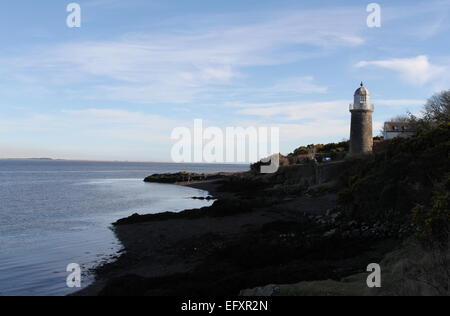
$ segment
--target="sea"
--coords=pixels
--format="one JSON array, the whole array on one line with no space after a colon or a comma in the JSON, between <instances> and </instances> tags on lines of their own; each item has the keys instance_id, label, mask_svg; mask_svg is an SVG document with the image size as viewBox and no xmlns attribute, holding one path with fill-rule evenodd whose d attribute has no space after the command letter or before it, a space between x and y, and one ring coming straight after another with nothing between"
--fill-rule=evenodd
<instances>
[{"instance_id":1,"label":"sea","mask_svg":"<svg viewBox=\"0 0 450 316\"><path fill-rule=\"evenodd\" d=\"M245 171L249 165L187 164L116 162L93 162L50 160L0 160L0 296L57 296L68 295L81 289L68 286L67 281L73 270L66 270L70 264L77 264L82 271L81 288L88 286L95 279L90 270L100 264L114 260L122 248L111 228L111 224L121 218L129 216L134 213L147 214L170 211L175 212L212 205L211 201L195 200L191 197L206 197L208 192L191 188L173 185L144 183L142 179L152 174L185 171L201 173Z\"/></svg>"}]
</instances>

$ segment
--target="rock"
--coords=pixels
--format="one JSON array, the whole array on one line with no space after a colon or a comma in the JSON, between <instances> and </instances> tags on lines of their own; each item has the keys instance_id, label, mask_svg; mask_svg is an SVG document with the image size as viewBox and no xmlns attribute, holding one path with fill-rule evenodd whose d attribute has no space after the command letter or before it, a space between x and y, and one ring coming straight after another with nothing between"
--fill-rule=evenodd
<instances>
[{"instance_id":1,"label":"rock","mask_svg":"<svg viewBox=\"0 0 450 316\"><path fill-rule=\"evenodd\" d=\"M331 218L336 219L342 214L339 212L334 214L333 215L332 213Z\"/></svg>"},{"instance_id":2,"label":"rock","mask_svg":"<svg viewBox=\"0 0 450 316\"><path fill-rule=\"evenodd\" d=\"M267 297L274 296L280 292L280 287L277 285L268 285L264 287L259 287L252 290L245 290L240 293L240 296L246 296L250 294L250 296L261 297Z\"/></svg>"},{"instance_id":3,"label":"rock","mask_svg":"<svg viewBox=\"0 0 450 316\"><path fill-rule=\"evenodd\" d=\"M341 214L339 211L338 213L332 214L330 217L330 223L332 224L336 223L337 219L341 216Z\"/></svg>"},{"instance_id":4,"label":"rock","mask_svg":"<svg viewBox=\"0 0 450 316\"><path fill-rule=\"evenodd\" d=\"M197 200L204 200L208 201L215 200L215 198L211 196L206 196L208 197L192 197L192 199Z\"/></svg>"},{"instance_id":5,"label":"rock","mask_svg":"<svg viewBox=\"0 0 450 316\"><path fill-rule=\"evenodd\" d=\"M359 274L340 282L332 280L319 281L305 282L301 282L296 284L278 285L269 285L265 287L261 287L257 288L244 290L240 292L240 296L251 296L255 297L260 296L356 296L369 295L369 291L365 279L368 276L365 274Z\"/></svg>"},{"instance_id":6,"label":"rock","mask_svg":"<svg viewBox=\"0 0 450 316\"><path fill-rule=\"evenodd\" d=\"M327 232L322 236L325 238L331 237L332 236L336 234L337 230L335 229L332 230Z\"/></svg>"},{"instance_id":7,"label":"rock","mask_svg":"<svg viewBox=\"0 0 450 316\"><path fill-rule=\"evenodd\" d=\"M144 179L144 182L155 183L174 184L174 183L195 181L210 180L220 179L228 176L224 173L200 174L196 173L182 172L177 173L155 174Z\"/></svg>"}]
</instances>

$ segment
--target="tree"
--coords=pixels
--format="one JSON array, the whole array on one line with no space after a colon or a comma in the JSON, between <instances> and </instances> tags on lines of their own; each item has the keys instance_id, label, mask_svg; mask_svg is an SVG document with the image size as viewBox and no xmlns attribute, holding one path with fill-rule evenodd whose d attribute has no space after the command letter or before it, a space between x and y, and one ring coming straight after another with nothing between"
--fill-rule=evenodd
<instances>
[{"instance_id":1,"label":"tree","mask_svg":"<svg viewBox=\"0 0 450 316\"><path fill-rule=\"evenodd\" d=\"M427 102L424 107L421 116L415 116L409 112L405 115L401 115L396 117L392 119L392 121L399 122L405 122L410 124L412 130L419 132L422 131L428 131L434 128L439 125L448 123L450 120L450 90L446 90L435 94L427 100Z\"/></svg>"},{"instance_id":2,"label":"tree","mask_svg":"<svg viewBox=\"0 0 450 316\"><path fill-rule=\"evenodd\" d=\"M423 114L425 120L433 124L439 124L448 122L450 118L450 90L449 90L433 95L427 102Z\"/></svg>"},{"instance_id":3,"label":"tree","mask_svg":"<svg viewBox=\"0 0 450 316\"><path fill-rule=\"evenodd\" d=\"M411 120L410 115L408 114L404 115L398 115L394 117L390 120L391 122L404 123L409 123Z\"/></svg>"}]
</instances>

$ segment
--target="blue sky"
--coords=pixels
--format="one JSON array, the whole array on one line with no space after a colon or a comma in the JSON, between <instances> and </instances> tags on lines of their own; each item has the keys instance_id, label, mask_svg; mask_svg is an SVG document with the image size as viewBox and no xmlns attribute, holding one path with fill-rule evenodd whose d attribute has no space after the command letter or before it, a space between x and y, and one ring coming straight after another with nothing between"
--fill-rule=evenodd
<instances>
[{"instance_id":1,"label":"blue sky","mask_svg":"<svg viewBox=\"0 0 450 316\"><path fill-rule=\"evenodd\" d=\"M173 127L192 126L194 119L202 118L207 126L278 126L281 131L281 151L286 154L300 145L336 141L348 138L350 117L348 106L361 79L371 91L376 110L374 117L376 134L384 121L408 110L416 114L426 99L435 92L450 88L449 1L378 1L382 9L382 28L368 28L366 7L372 1L214 0L79 0L82 10L82 27L71 29L66 26L66 7L71 1L33 1L15 0L2 3L0 15L0 157L50 157L71 159L169 161L173 142L170 138Z\"/></svg>"}]
</instances>

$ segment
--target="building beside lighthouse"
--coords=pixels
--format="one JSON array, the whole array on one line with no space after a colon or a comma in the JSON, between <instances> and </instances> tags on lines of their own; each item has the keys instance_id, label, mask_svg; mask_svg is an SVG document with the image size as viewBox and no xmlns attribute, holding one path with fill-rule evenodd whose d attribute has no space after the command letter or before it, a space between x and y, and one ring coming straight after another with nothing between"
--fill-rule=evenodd
<instances>
[{"instance_id":1,"label":"building beside lighthouse","mask_svg":"<svg viewBox=\"0 0 450 316\"><path fill-rule=\"evenodd\" d=\"M354 97L354 103L350 105L351 119L350 148L350 155L353 156L371 153L373 149L373 129L372 118L374 110L374 106L371 102L370 92L365 88L362 82L361 85L356 91Z\"/></svg>"}]
</instances>

